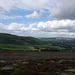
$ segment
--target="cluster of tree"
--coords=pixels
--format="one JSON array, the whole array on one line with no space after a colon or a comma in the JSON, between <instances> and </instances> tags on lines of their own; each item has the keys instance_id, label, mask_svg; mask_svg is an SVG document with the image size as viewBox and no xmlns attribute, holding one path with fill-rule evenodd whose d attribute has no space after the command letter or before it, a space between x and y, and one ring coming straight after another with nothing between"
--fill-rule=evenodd
<instances>
[{"instance_id":1,"label":"cluster of tree","mask_svg":"<svg viewBox=\"0 0 75 75\"><path fill-rule=\"evenodd\" d=\"M62 48L57 46L52 46L50 47L42 48L41 51L48 51L55 52L62 51Z\"/></svg>"}]
</instances>

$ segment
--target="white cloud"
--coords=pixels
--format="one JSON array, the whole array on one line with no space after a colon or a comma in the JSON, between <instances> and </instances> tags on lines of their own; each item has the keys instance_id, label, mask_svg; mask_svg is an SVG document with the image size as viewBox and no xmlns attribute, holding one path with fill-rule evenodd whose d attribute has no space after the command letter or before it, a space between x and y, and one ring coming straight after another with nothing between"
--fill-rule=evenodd
<instances>
[{"instance_id":1,"label":"white cloud","mask_svg":"<svg viewBox=\"0 0 75 75\"><path fill-rule=\"evenodd\" d=\"M56 0L58 1L57 6L56 8L51 11L50 18L61 19L70 19L75 20L75 0Z\"/></svg>"},{"instance_id":2,"label":"white cloud","mask_svg":"<svg viewBox=\"0 0 75 75\"><path fill-rule=\"evenodd\" d=\"M2 12L4 10L5 11L9 11L15 9L23 9L32 10L36 10L47 9L51 10L52 7L55 6L55 0L0 0L0 8L2 8Z\"/></svg>"},{"instance_id":3,"label":"white cloud","mask_svg":"<svg viewBox=\"0 0 75 75\"><path fill-rule=\"evenodd\" d=\"M26 27L25 24L14 23L8 24L10 25L5 25L1 23L0 24L0 33L5 33L3 32L8 33L10 33L18 35L26 36L41 37L75 37L75 20L57 20L53 21L49 21L45 22L33 23L28 26L30 27Z\"/></svg>"},{"instance_id":4,"label":"white cloud","mask_svg":"<svg viewBox=\"0 0 75 75\"><path fill-rule=\"evenodd\" d=\"M41 14L46 13L46 11L44 10L40 10L40 13L38 14L43 15Z\"/></svg>"},{"instance_id":5,"label":"white cloud","mask_svg":"<svg viewBox=\"0 0 75 75\"><path fill-rule=\"evenodd\" d=\"M66 32L64 31L69 32L75 32L75 20L54 20L54 21L40 22L39 22L37 27L39 28L37 29L47 32L61 32L59 31Z\"/></svg>"},{"instance_id":6,"label":"white cloud","mask_svg":"<svg viewBox=\"0 0 75 75\"><path fill-rule=\"evenodd\" d=\"M12 10L20 9L29 10L35 10L35 11L39 10L39 11L47 9L48 11L49 13L50 11L50 18L57 19L70 19L75 20L75 0L0 0L0 13L2 13L6 11L7 12L8 12ZM41 14L43 11L40 13Z\"/></svg>"},{"instance_id":7,"label":"white cloud","mask_svg":"<svg viewBox=\"0 0 75 75\"><path fill-rule=\"evenodd\" d=\"M26 27L25 24L17 23L12 23L8 25L3 25L5 24L0 23L0 32L4 31L2 32L6 31L4 32L9 31L28 31L33 30L31 31L36 30L37 30L36 23L30 24L29 27Z\"/></svg>"},{"instance_id":8,"label":"white cloud","mask_svg":"<svg viewBox=\"0 0 75 75\"><path fill-rule=\"evenodd\" d=\"M24 16L9 16L1 14L0 15L0 20L5 19L3 20L13 19L22 18Z\"/></svg>"},{"instance_id":9,"label":"white cloud","mask_svg":"<svg viewBox=\"0 0 75 75\"><path fill-rule=\"evenodd\" d=\"M16 5L15 4L14 0L0 0L0 7L2 10L0 11L9 11L15 7L12 7Z\"/></svg>"},{"instance_id":10,"label":"white cloud","mask_svg":"<svg viewBox=\"0 0 75 75\"><path fill-rule=\"evenodd\" d=\"M0 32L2 32L6 30L6 26L4 24L0 23Z\"/></svg>"},{"instance_id":11,"label":"white cloud","mask_svg":"<svg viewBox=\"0 0 75 75\"><path fill-rule=\"evenodd\" d=\"M25 27L25 25L23 24L16 23L12 23L7 26L7 30L18 31L20 31L24 29Z\"/></svg>"},{"instance_id":12,"label":"white cloud","mask_svg":"<svg viewBox=\"0 0 75 75\"><path fill-rule=\"evenodd\" d=\"M26 18L40 18L40 16L35 10L32 14L26 15Z\"/></svg>"}]
</instances>

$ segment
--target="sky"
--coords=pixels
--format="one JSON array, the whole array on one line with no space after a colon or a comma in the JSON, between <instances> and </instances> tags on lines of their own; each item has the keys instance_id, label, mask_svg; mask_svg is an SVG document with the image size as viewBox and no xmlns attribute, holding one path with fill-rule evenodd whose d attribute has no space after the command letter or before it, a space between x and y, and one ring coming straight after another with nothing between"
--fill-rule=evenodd
<instances>
[{"instance_id":1,"label":"sky","mask_svg":"<svg viewBox=\"0 0 75 75\"><path fill-rule=\"evenodd\" d=\"M41 37L68 37L75 38L75 0L0 0L0 33L7 33L15 35L24 36Z\"/></svg>"}]
</instances>

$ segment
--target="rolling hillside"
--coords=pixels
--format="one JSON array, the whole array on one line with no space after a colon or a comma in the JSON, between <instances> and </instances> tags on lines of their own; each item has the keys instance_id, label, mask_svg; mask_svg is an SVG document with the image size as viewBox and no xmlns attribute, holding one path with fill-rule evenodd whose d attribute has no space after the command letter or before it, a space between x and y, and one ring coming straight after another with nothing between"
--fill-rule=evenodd
<instances>
[{"instance_id":1,"label":"rolling hillside","mask_svg":"<svg viewBox=\"0 0 75 75\"><path fill-rule=\"evenodd\" d=\"M55 38L39 38L40 40L49 42L50 43L54 46L58 46L63 47L66 49L67 52L68 50L71 51L75 52L75 38L69 38L61 37L57 37Z\"/></svg>"},{"instance_id":2,"label":"rolling hillside","mask_svg":"<svg viewBox=\"0 0 75 75\"><path fill-rule=\"evenodd\" d=\"M23 37L15 35L8 34L2 33L0 33L0 49L7 50L38 50L34 48L38 45L49 45L49 43L44 41L42 41L36 38L30 37Z\"/></svg>"},{"instance_id":3,"label":"rolling hillside","mask_svg":"<svg viewBox=\"0 0 75 75\"><path fill-rule=\"evenodd\" d=\"M42 41L36 38L30 37L23 37L15 35L8 34L2 33L0 33L0 44L8 44L21 45L35 45L48 44L48 42Z\"/></svg>"},{"instance_id":4,"label":"rolling hillside","mask_svg":"<svg viewBox=\"0 0 75 75\"><path fill-rule=\"evenodd\" d=\"M68 38L39 38L41 39L32 37L26 37L14 35L2 33L0 33L0 50L12 50L27 51L47 51L56 52L60 51L58 52L67 51L73 52L71 51L75 52L75 39L73 38L74 39Z\"/></svg>"}]
</instances>

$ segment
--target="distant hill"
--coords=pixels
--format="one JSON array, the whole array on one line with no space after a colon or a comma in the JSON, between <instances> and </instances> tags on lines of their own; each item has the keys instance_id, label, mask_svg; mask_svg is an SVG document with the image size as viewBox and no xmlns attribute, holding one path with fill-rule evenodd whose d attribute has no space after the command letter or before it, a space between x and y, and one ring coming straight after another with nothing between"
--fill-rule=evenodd
<instances>
[{"instance_id":1,"label":"distant hill","mask_svg":"<svg viewBox=\"0 0 75 75\"><path fill-rule=\"evenodd\" d=\"M54 46L58 46L63 47L67 50L65 51L71 50L69 51L74 51L75 53L75 38L69 38L61 37L57 37L55 38L39 38L40 40L49 42L50 43Z\"/></svg>"},{"instance_id":2,"label":"distant hill","mask_svg":"<svg viewBox=\"0 0 75 75\"><path fill-rule=\"evenodd\" d=\"M14 35L2 33L0 33L0 44L9 44L22 45L36 45L45 44L49 44L47 42L39 40L39 39L31 37L25 37Z\"/></svg>"},{"instance_id":3,"label":"distant hill","mask_svg":"<svg viewBox=\"0 0 75 75\"><path fill-rule=\"evenodd\" d=\"M18 50L31 51L31 50L36 51L49 51L53 52L54 51L55 52L60 51L58 52L62 51L60 52L65 51L72 51L70 52L74 51L75 53L75 39L73 38L41 38L27 37L20 36L9 34L4 33L0 33L0 50Z\"/></svg>"},{"instance_id":4,"label":"distant hill","mask_svg":"<svg viewBox=\"0 0 75 75\"><path fill-rule=\"evenodd\" d=\"M69 38L61 37L57 37L55 38L40 38L40 40L47 41L74 41L75 39L75 38Z\"/></svg>"},{"instance_id":5,"label":"distant hill","mask_svg":"<svg viewBox=\"0 0 75 75\"><path fill-rule=\"evenodd\" d=\"M0 50L28 50L26 51L33 50L37 50L39 48L37 47L38 45L40 49L41 45L47 45L51 44L45 41L43 41L33 37L25 37L14 35L4 33L0 33Z\"/></svg>"}]
</instances>

